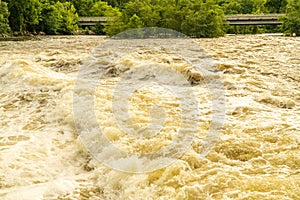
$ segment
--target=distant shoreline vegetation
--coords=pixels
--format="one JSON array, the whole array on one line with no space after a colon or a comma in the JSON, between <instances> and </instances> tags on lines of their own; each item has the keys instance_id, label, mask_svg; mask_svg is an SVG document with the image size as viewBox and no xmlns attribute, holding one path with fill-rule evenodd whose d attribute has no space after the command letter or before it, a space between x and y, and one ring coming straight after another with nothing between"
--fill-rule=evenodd
<instances>
[{"instance_id":1,"label":"distant shoreline vegetation","mask_svg":"<svg viewBox=\"0 0 300 200\"><path fill-rule=\"evenodd\" d=\"M53 35L90 35L94 34L111 36L129 29L147 27L159 27L172 29L192 37L218 37L228 34L246 34L269 33L281 32L287 35L300 35L300 0L168 0L106 0L104 1L96 0L4 0L0 1L0 36L10 36ZM225 14L266 14L268 13L285 13L284 17L281 18L284 24L279 26L271 25L263 25L229 26L225 18ZM89 29L88 27L82 28L78 22L78 16L108 17L108 25L103 25L99 24Z\"/></svg>"}]
</instances>

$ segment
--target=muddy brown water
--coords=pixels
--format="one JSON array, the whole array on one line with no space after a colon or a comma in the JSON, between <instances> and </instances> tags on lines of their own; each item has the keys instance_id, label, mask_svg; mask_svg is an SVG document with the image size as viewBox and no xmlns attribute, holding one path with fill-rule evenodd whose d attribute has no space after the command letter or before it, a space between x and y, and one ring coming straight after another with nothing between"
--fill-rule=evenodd
<instances>
[{"instance_id":1,"label":"muddy brown water","mask_svg":"<svg viewBox=\"0 0 300 200\"><path fill-rule=\"evenodd\" d=\"M213 39L196 39L197 43L214 59L224 82L226 101L226 117L220 138L206 157L200 160L197 156L202 146L202 140L208 129L211 110L209 106L209 96L204 86L193 86L193 90L201 103L200 124L192 145L178 161L164 168L145 174L135 174L123 173L106 167L90 155L79 139L75 128L72 107L74 85L79 67L86 62L93 49L98 46L104 38L96 36L69 36L43 37L35 41L0 41L0 199L7 199L185 199L300 199L300 38L254 35L246 36L229 36ZM110 141L123 150L141 153L147 153L168 145L179 126L180 110L176 99L171 92L158 87L144 87L130 96L129 114L138 129L150 123L151 105L157 103L166 109L166 120L160 134L146 141L134 140L121 131L113 117L113 110L110 104L115 83L119 80L117 76L112 76L102 80L103 84L95 89L95 113L102 130ZM173 67L185 75L191 75L189 65L171 55L140 52L123 56L118 67L135 66L142 62L163 63L168 67Z\"/></svg>"}]
</instances>

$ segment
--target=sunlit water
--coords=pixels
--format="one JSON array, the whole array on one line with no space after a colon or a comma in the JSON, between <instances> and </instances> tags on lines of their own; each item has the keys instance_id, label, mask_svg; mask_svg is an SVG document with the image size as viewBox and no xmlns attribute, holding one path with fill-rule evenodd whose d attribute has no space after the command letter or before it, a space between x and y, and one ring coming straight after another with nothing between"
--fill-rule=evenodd
<instances>
[{"instance_id":1,"label":"sunlit water","mask_svg":"<svg viewBox=\"0 0 300 200\"><path fill-rule=\"evenodd\" d=\"M121 58L115 67L107 70L107 75L95 91L83 90L82 95L95 92L95 112L100 127L107 139L124 151L139 153L149 153L169 144L180 126L180 114L179 101L168 91L154 85L141 88L131 95L129 109L130 118L135 125L132 132L137 132L151 123L150 115L167 116L159 134L147 140L135 140L119 128L112 114L113 110L111 104L112 94L119 77L118 72L146 62L152 64L158 63L177 70L190 82L195 85L192 88L199 101L199 108L198 130L190 147L178 161L162 169L150 173L140 174L122 173L104 166L91 155L82 144L75 127L73 112L73 90L79 68L91 62L89 56L92 50L100 44L104 37L83 36L65 37L43 37L37 41L9 42L0 42L0 192L0 199L138 199L285 199L300 199L300 69L300 38L292 38L268 36L228 36L216 39L197 39L198 44L216 61L216 66L221 72L225 87L226 105L226 117L219 141L205 158L199 159L198 155L201 151L202 143L209 126L211 112L209 91L202 84L196 84L199 74L180 58L160 52L134 52ZM150 110L154 104L165 108L165 114L158 109L153 114ZM107 156L113 156L113 152L107 152Z\"/></svg>"}]
</instances>

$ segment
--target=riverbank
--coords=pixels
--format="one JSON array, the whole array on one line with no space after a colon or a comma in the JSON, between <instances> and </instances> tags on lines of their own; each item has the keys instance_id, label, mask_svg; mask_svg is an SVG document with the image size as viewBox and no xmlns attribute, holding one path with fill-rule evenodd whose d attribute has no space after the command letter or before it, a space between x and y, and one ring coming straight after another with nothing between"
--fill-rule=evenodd
<instances>
[{"instance_id":1,"label":"riverbank","mask_svg":"<svg viewBox=\"0 0 300 200\"><path fill-rule=\"evenodd\" d=\"M36 40L40 40L44 37L64 37L83 36L95 36L104 37L108 37L110 36L100 35L95 35L94 33L86 34L83 31L82 33L73 35L31 35L33 34L26 36L15 36L9 35L11 36L0 37L0 41L17 41ZM282 33L264 33L262 34L227 34L223 37L230 36L248 36L246 35L253 36L267 36L286 37L296 37L296 35L286 35Z\"/></svg>"}]
</instances>

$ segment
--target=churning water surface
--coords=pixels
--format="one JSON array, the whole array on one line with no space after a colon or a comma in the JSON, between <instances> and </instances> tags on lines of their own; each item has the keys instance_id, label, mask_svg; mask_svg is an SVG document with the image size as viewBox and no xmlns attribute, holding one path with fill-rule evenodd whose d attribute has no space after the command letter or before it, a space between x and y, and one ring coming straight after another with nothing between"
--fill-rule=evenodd
<instances>
[{"instance_id":1,"label":"churning water surface","mask_svg":"<svg viewBox=\"0 0 300 200\"><path fill-rule=\"evenodd\" d=\"M201 82L201 73L182 57L170 53L165 49L145 49L142 44L140 49L120 56L114 63L99 58L108 52L98 47L104 38L95 36L72 36L42 37L37 41L0 42L0 199L137 199L295 199L300 199L300 38L265 36L229 36L213 39L197 39L196 44L214 59L216 68L220 73L224 86L224 93L226 104L226 117L219 138L205 157L200 157L204 141L210 125L212 111L211 100L213 96L206 85ZM74 121L74 87L82 98L94 95L94 113L98 124L88 124L92 132L96 126L103 132L109 141L124 152L146 154L168 146L180 128L193 130L194 136L191 144L176 162L151 172L137 174L121 172L105 165L83 144L90 138L80 139L78 131L90 114L82 111L82 120L78 127ZM121 94L128 95L128 107L126 111L132 123L128 129L122 130L114 115L116 109L123 110L122 104L116 101L115 105L111 103L122 73L133 75L145 62L150 69L157 67L176 70L183 76L199 103L196 118L183 124L180 122L184 108L180 107L182 100L167 89L155 84L145 85L141 88L127 87L133 90L130 94L120 90ZM107 65L97 87L93 89L84 86L76 87L77 81L84 83L84 77L95 74L93 70L99 65ZM132 170L142 171L134 160L123 161L115 155L113 150L105 149L101 158L115 159L114 166L123 165ZM161 126L152 128L161 131L157 134L150 134L142 128L151 125L152 122ZM78 80L78 72L82 66L87 66L88 75L83 75L83 80ZM189 94L182 90L183 101L189 101ZM179 83L170 76L165 78L173 85ZM176 40L169 39L168 43L176 46ZM97 140L96 135L90 142ZM120 114L119 118L127 118ZM145 76L138 79L150 78Z\"/></svg>"}]
</instances>

